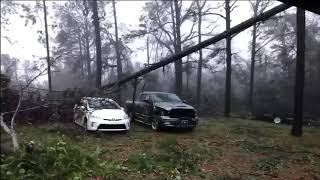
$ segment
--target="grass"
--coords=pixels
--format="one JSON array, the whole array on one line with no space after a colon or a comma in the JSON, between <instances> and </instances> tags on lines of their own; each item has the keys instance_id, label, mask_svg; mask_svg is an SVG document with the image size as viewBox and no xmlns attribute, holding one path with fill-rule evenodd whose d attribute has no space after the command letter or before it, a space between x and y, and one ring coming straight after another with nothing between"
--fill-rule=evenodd
<instances>
[{"instance_id":1,"label":"grass","mask_svg":"<svg viewBox=\"0 0 320 180\"><path fill-rule=\"evenodd\" d=\"M275 178L290 179L295 178L316 179L320 178L320 129L305 126L303 137L298 138L290 136L290 126L238 119L213 118L215 119L201 119L199 126L194 132L178 132L174 131L160 132L152 132L151 128L133 124L130 132L126 134L120 133L86 133L81 129L71 124L61 124L57 123L35 126L21 126L17 128L20 141L23 145L32 141L42 144L58 139L79 149L84 154L94 154L97 161L103 168L106 179L188 179L266 179ZM10 139L2 134L1 143L10 143Z\"/></svg>"}]
</instances>

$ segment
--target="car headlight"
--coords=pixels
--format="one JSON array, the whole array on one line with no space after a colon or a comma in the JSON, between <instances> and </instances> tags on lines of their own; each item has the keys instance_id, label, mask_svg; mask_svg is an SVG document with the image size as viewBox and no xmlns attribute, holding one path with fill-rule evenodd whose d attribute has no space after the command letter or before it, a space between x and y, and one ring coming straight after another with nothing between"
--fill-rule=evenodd
<instances>
[{"instance_id":1,"label":"car headlight","mask_svg":"<svg viewBox=\"0 0 320 180\"><path fill-rule=\"evenodd\" d=\"M131 119L130 118L126 113L123 118L125 120Z\"/></svg>"},{"instance_id":2,"label":"car headlight","mask_svg":"<svg viewBox=\"0 0 320 180\"><path fill-rule=\"evenodd\" d=\"M100 116L91 115L91 118L95 120L99 120L103 118L98 117Z\"/></svg>"},{"instance_id":3,"label":"car headlight","mask_svg":"<svg viewBox=\"0 0 320 180\"><path fill-rule=\"evenodd\" d=\"M169 116L169 112L165 110L161 109L158 109L160 116Z\"/></svg>"}]
</instances>

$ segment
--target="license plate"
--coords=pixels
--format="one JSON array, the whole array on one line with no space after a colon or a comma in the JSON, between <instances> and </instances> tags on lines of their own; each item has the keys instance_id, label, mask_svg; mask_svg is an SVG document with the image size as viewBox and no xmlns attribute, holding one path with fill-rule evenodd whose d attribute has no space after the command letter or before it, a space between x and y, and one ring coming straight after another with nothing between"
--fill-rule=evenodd
<instances>
[{"instance_id":1,"label":"license plate","mask_svg":"<svg viewBox=\"0 0 320 180\"><path fill-rule=\"evenodd\" d=\"M181 123L184 124L188 124L188 120L182 120Z\"/></svg>"}]
</instances>

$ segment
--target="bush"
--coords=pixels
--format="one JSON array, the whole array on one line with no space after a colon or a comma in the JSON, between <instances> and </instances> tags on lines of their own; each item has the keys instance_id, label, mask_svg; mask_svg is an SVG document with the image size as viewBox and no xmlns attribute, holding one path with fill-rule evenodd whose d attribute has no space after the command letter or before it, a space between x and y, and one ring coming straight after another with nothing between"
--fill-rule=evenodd
<instances>
[{"instance_id":1,"label":"bush","mask_svg":"<svg viewBox=\"0 0 320 180\"><path fill-rule=\"evenodd\" d=\"M97 176L108 177L110 172L111 171L105 170L111 168L105 164L100 164L97 162L97 158L96 154L90 155L82 152L78 147L72 146L68 144L61 140L57 141L53 141L44 146L37 145L31 144L26 147L26 151L21 151L16 153L12 156L7 157L1 159L1 174L2 178L7 179L82 179L85 177L95 177Z\"/></svg>"}]
</instances>

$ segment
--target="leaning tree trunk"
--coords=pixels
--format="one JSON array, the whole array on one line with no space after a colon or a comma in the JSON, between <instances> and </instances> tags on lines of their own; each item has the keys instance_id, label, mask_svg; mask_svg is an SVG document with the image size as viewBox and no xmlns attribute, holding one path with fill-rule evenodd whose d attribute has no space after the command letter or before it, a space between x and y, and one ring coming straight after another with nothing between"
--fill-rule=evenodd
<instances>
[{"instance_id":1,"label":"leaning tree trunk","mask_svg":"<svg viewBox=\"0 0 320 180\"><path fill-rule=\"evenodd\" d=\"M226 117L229 117L230 115L231 97L231 54L231 36L227 36L226 39L226 75L225 94L225 111L224 113ZM229 31L230 29L230 0L226 0L225 2L226 14L226 31Z\"/></svg>"},{"instance_id":2,"label":"leaning tree trunk","mask_svg":"<svg viewBox=\"0 0 320 180\"><path fill-rule=\"evenodd\" d=\"M101 43L100 30L98 13L97 0L93 0L92 2L91 0L92 6L92 10L93 14L92 17L93 21L93 25L95 29L95 35L96 53L96 88L100 88L101 86L101 77L102 73L101 58Z\"/></svg>"},{"instance_id":3,"label":"leaning tree trunk","mask_svg":"<svg viewBox=\"0 0 320 180\"><path fill-rule=\"evenodd\" d=\"M115 0L112 0L113 10L114 19L115 29L115 47L117 62L117 76L118 80L121 80L122 76L122 64L120 55L119 42L118 33L117 18L115 2ZM121 93L121 88L119 88L118 93L118 101L121 105L122 102Z\"/></svg>"},{"instance_id":4,"label":"leaning tree trunk","mask_svg":"<svg viewBox=\"0 0 320 180\"><path fill-rule=\"evenodd\" d=\"M49 42L48 33L47 18L47 14L45 0L43 0L43 4L44 16L45 28L46 44L47 59L48 79L48 84L49 92L53 91L52 90L51 73L50 57L49 50Z\"/></svg>"},{"instance_id":5,"label":"leaning tree trunk","mask_svg":"<svg viewBox=\"0 0 320 180\"><path fill-rule=\"evenodd\" d=\"M181 35L180 31L181 21L181 15L180 8L178 4L178 0L174 0L175 14L175 23L176 39L175 50L175 54L177 54L181 52ZM175 74L176 78L175 87L176 94L179 96L181 96L182 92L182 86L183 82L182 77L182 58L178 59L180 60L175 61Z\"/></svg>"}]
</instances>

